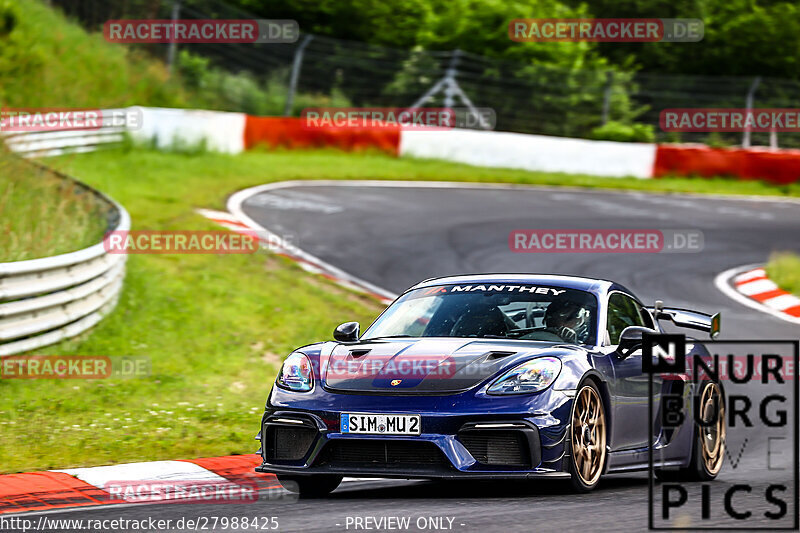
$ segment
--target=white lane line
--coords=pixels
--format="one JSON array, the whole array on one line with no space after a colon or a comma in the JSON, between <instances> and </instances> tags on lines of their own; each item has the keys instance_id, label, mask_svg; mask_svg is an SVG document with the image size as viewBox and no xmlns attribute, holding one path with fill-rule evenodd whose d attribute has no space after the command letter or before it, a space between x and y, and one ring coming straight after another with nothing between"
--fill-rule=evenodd
<instances>
[{"instance_id":1,"label":"white lane line","mask_svg":"<svg viewBox=\"0 0 800 533\"><path fill-rule=\"evenodd\" d=\"M800 324L800 319L786 314L782 312L762 304L740 293L731 285L731 281L737 276L762 266L759 264L753 264L732 268L722 272L716 276L714 283L718 290L730 298L743 305L791 323Z\"/></svg>"},{"instance_id":2,"label":"white lane line","mask_svg":"<svg viewBox=\"0 0 800 533\"><path fill-rule=\"evenodd\" d=\"M313 212L325 214L334 214L344 211L344 207L337 205L325 202L320 199L314 199L287 197L270 194L262 194L248 198L245 202L245 205L283 210L293 210Z\"/></svg>"},{"instance_id":3,"label":"white lane line","mask_svg":"<svg viewBox=\"0 0 800 533\"><path fill-rule=\"evenodd\" d=\"M651 192L626 189L575 187L577 186L552 186L528 184L472 182L444 181L361 180L288 180L255 186L235 193L229 198L248 191L252 194L259 192L283 188L329 186L350 187L416 188L447 189L479 189L544 191L558 193L606 194L623 195L638 198L644 195L650 198L656 198L660 197L723 200L737 201L741 200L760 203L769 202L786 205L800 205L800 198L794 197L710 194L681 192L657 191Z\"/></svg>"},{"instance_id":4,"label":"white lane line","mask_svg":"<svg viewBox=\"0 0 800 533\"><path fill-rule=\"evenodd\" d=\"M267 191L300 186L307 186L311 183L318 185L330 185L336 182L322 181L315 182L293 181L280 182L262 185L238 191L229 197L227 204L228 209L235 218L255 231L264 232L272 243L283 249L285 253L300 260L302 265L320 270L322 274L326 274L353 287L370 292L386 300L391 301L398 297L395 293L371 283L330 264L292 244L263 226L248 216L241 207L250 197Z\"/></svg>"},{"instance_id":5,"label":"white lane line","mask_svg":"<svg viewBox=\"0 0 800 533\"><path fill-rule=\"evenodd\" d=\"M559 194L571 193L600 194L610 193L637 197L649 193L638 191L607 189L590 189L578 187L556 187L507 184L450 182L433 182L358 180L292 180L260 185L238 191L229 197L227 205L230 212L253 229L272 233L242 212L242 205L248 197L262 192L285 188L325 186L354 187L466 189L524 190L550 191ZM759 277L750 270L759 269L763 265L756 264L729 269L719 274L714 281L715 286L722 292L743 305L771 315L782 320L800 324L800 319L785 314L754 301L733 289L730 284L731 277L741 275ZM786 205L800 205L800 198L795 198L679 193L652 193L654 197L665 196L672 198L691 198L719 200L765 202L780 203ZM315 263L332 272L340 279L346 279L368 287L377 294L385 294L387 298L392 299L396 297L393 293L343 271L297 248L297 252L311 263Z\"/></svg>"}]
</instances>

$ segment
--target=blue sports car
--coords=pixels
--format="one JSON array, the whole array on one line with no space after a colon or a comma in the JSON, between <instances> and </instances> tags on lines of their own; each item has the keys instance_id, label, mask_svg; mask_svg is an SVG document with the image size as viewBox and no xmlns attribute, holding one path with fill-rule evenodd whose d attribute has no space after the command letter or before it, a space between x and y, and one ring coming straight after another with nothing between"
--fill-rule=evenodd
<instances>
[{"instance_id":1,"label":"blue sports car","mask_svg":"<svg viewBox=\"0 0 800 533\"><path fill-rule=\"evenodd\" d=\"M594 489L603 474L648 469L649 447L653 448L656 472L661 477L709 480L715 478L723 463L725 435L724 394L720 384L709 379L653 375L653 409L660 414L665 395L682 395L686 413L682 425L662 427L659 414L648 428L650 376L642 372L642 335L662 332L659 319L717 335L720 317L656 304L647 308L624 286L611 281L552 275L490 274L428 279L406 290L361 334L357 322L344 323L335 329L333 341L312 344L295 350L284 362L267 402L259 434L263 463L256 471L275 474L284 486L305 496L320 496L335 490L344 476L440 479L568 478L577 492ZM687 357L711 357L702 343L689 340ZM703 418L714 412L713 422L693 424L695 408Z\"/></svg>"}]
</instances>

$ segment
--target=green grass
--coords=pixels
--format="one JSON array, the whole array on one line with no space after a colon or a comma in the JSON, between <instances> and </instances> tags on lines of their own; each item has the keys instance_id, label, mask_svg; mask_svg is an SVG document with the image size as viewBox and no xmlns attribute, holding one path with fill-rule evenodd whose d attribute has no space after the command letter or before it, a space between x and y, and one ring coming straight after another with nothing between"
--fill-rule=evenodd
<instances>
[{"instance_id":1,"label":"green grass","mask_svg":"<svg viewBox=\"0 0 800 533\"><path fill-rule=\"evenodd\" d=\"M39 258L78 250L99 242L105 230L106 223L93 197L82 193L72 184L5 152L0 148L0 262L18 261Z\"/></svg>"},{"instance_id":2,"label":"green grass","mask_svg":"<svg viewBox=\"0 0 800 533\"><path fill-rule=\"evenodd\" d=\"M134 105L154 105L183 107L191 105L191 95L181 87L177 80L170 80L165 66L129 46L112 44L105 41L102 34L88 34L77 24L66 20L58 11L47 6L40 0L0 0L0 21L11 20L10 27L0 23L0 102L6 107L108 107Z\"/></svg>"},{"instance_id":3,"label":"green grass","mask_svg":"<svg viewBox=\"0 0 800 533\"><path fill-rule=\"evenodd\" d=\"M111 151L60 159L59 165L82 177L88 172L92 175L94 184L112 196L138 194L150 195L167 218L184 209L185 205L223 207L225 195L242 188L268 182L295 179L344 179L454 181L634 190L655 192L793 196L800 197L800 182L787 185L775 185L756 180L674 177L657 179L615 178L477 167L443 161L392 157L376 152L366 152L355 155L333 150L293 150L260 151L254 150L236 156L208 153L176 155L150 151ZM131 213L135 219L148 220L150 213ZM131 169L136 169L129 178L121 179Z\"/></svg>"},{"instance_id":4,"label":"green grass","mask_svg":"<svg viewBox=\"0 0 800 533\"><path fill-rule=\"evenodd\" d=\"M349 292L276 256L261 252L251 255L130 255L124 292L116 311L90 332L77 339L36 352L41 354L128 355L151 357L152 375L142 378L96 380L0 381L0 469L7 472L134 461L198 457L253 452L261 409L280 362L294 347L330 337L334 325L351 319L369 323L382 307L374 299ZM224 208L226 195L248 186L289 179L447 180L581 186L647 190L761 194L799 194L796 187L779 188L756 182L678 179L648 180L599 178L480 168L443 162L400 159L374 153L355 155L332 151L250 152L235 157L210 153L187 155L142 151L114 150L50 160L51 164L111 195L129 209L135 229L217 229L213 224L193 212L194 207Z\"/></svg>"},{"instance_id":5,"label":"green grass","mask_svg":"<svg viewBox=\"0 0 800 533\"><path fill-rule=\"evenodd\" d=\"M772 254L766 268L768 277L776 283L779 287L796 295L800 295L800 256L787 252Z\"/></svg>"},{"instance_id":6,"label":"green grass","mask_svg":"<svg viewBox=\"0 0 800 533\"><path fill-rule=\"evenodd\" d=\"M211 65L207 58L190 54L185 50L179 51L173 75L169 74L162 56L154 55L159 49L133 45L109 43L100 32L87 33L79 24L65 18L58 9L47 6L43 0L0 0L0 105L11 108L70 107L109 108L133 105L227 110L259 114L282 113L286 97L286 72L277 72L268 80L246 73L228 71ZM295 96L294 113L308 107L351 105L338 91L330 95L302 92Z\"/></svg>"}]
</instances>

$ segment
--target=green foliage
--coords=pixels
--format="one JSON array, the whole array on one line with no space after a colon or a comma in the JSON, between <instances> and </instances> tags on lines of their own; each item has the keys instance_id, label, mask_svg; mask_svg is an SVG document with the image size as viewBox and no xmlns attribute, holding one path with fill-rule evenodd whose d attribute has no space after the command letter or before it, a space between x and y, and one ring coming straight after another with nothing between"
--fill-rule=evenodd
<instances>
[{"instance_id":1,"label":"green foliage","mask_svg":"<svg viewBox=\"0 0 800 533\"><path fill-rule=\"evenodd\" d=\"M590 136L591 139L625 142L645 142L650 143L655 141L655 135L653 126L648 124L626 124L615 121L610 121L605 124L592 129Z\"/></svg>"},{"instance_id":2,"label":"green foliage","mask_svg":"<svg viewBox=\"0 0 800 533\"><path fill-rule=\"evenodd\" d=\"M162 64L128 48L107 43L100 34L89 35L79 26L66 20L62 15L38 1L24 0L3 0L0 4L0 78L0 103L10 107L114 107L145 103L150 105L183 107L189 103L189 97L179 84L168 79L167 71Z\"/></svg>"},{"instance_id":3,"label":"green foliage","mask_svg":"<svg viewBox=\"0 0 800 533\"><path fill-rule=\"evenodd\" d=\"M269 115L283 115L287 96L288 70L273 71L265 81L258 80L254 75L247 72L232 73L211 65L210 59L181 50L178 55L177 70L184 85L192 91L200 107L230 111L235 111L264 116ZM292 110L295 115L307 107L322 107L327 106L344 107L351 104L340 92L334 88L330 95L321 95L305 93L296 94Z\"/></svg>"},{"instance_id":4,"label":"green foliage","mask_svg":"<svg viewBox=\"0 0 800 533\"><path fill-rule=\"evenodd\" d=\"M609 64L622 71L633 67L647 72L717 75L767 76L800 79L800 8L796 2L777 0L523 0L228 0L246 10L267 17L297 19L303 31L400 48L423 47L437 49L461 49L478 54L569 68L590 68ZM582 17L605 18L700 18L705 24L704 40L698 43L516 43L507 38L507 23L513 18L571 18Z\"/></svg>"},{"instance_id":5,"label":"green foliage","mask_svg":"<svg viewBox=\"0 0 800 533\"><path fill-rule=\"evenodd\" d=\"M435 50L452 50L457 48L472 53L518 61L570 68L588 68L605 66L607 62L596 53L596 45L592 43L519 43L508 38L508 22L514 18L556 17L575 18L589 16L584 6L571 7L558 0L539 0L535 2L520 0L345 0L233 0L231 3L253 13L274 18L291 18L299 21L302 31L403 49L420 48Z\"/></svg>"},{"instance_id":6,"label":"green foliage","mask_svg":"<svg viewBox=\"0 0 800 533\"><path fill-rule=\"evenodd\" d=\"M770 76L800 80L800 7L796 2L767 0L565 0L572 5L583 5L596 17L610 17L697 18L703 20L705 26L704 39L697 43L604 43L599 45L599 52L617 66L630 60L638 67L647 72L735 76Z\"/></svg>"},{"instance_id":7,"label":"green foliage","mask_svg":"<svg viewBox=\"0 0 800 533\"><path fill-rule=\"evenodd\" d=\"M23 0L0 0L0 104L11 107L119 107L131 105L203 108L245 112L260 115L282 115L285 106L288 71L276 71L264 80L246 72L232 73L212 65L208 59L181 50L176 61L176 76L170 77L163 62L138 49L106 42L101 34L88 34L77 24L66 20L58 11L49 8L39 1ZM329 95L297 94L295 108L330 105L350 105L339 91Z\"/></svg>"},{"instance_id":8,"label":"green foliage","mask_svg":"<svg viewBox=\"0 0 800 533\"><path fill-rule=\"evenodd\" d=\"M780 287L796 295L800 295L800 256L794 253L788 252L774 253L766 266L766 270L768 277Z\"/></svg>"},{"instance_id":9,"label":"green foliage","mask_svg":"<svg viewBox=\"0 0 800 533\"><path fill-rule=\"evenodd\" d=\"M19 13L15 5L9 0L3 0L0 4L0 38L7 37L16 26L19 18Z\"/></svg>"},{"instance_id":10,"label":"green foliage","mask_svg":"<svg viewBox=\"0 0 800 533\"><path fill-rule=\"evenodd\" d=\"M718 132L710 132L705 138L705 144L713 148L717 148L728 147L732 145L732 143L724 138L723 135Z\"/></svg>"}]
</instances>

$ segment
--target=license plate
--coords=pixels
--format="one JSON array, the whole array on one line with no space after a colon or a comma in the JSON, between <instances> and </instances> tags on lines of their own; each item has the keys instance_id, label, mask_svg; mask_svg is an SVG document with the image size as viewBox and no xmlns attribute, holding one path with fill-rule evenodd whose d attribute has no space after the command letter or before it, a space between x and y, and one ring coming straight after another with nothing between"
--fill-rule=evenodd
<instances>
[{"instance_id":1,"label":"license plate","mask_svg":"<svg viewBox=\"0 0 800 533\"><path fill-rule=\"evenodd\" d=\"M421 421L419 415L405 415L357 413L341 413L340 433L363 434L404 435L419 435L421 432Z\"/></svg>"}]
</instances>

